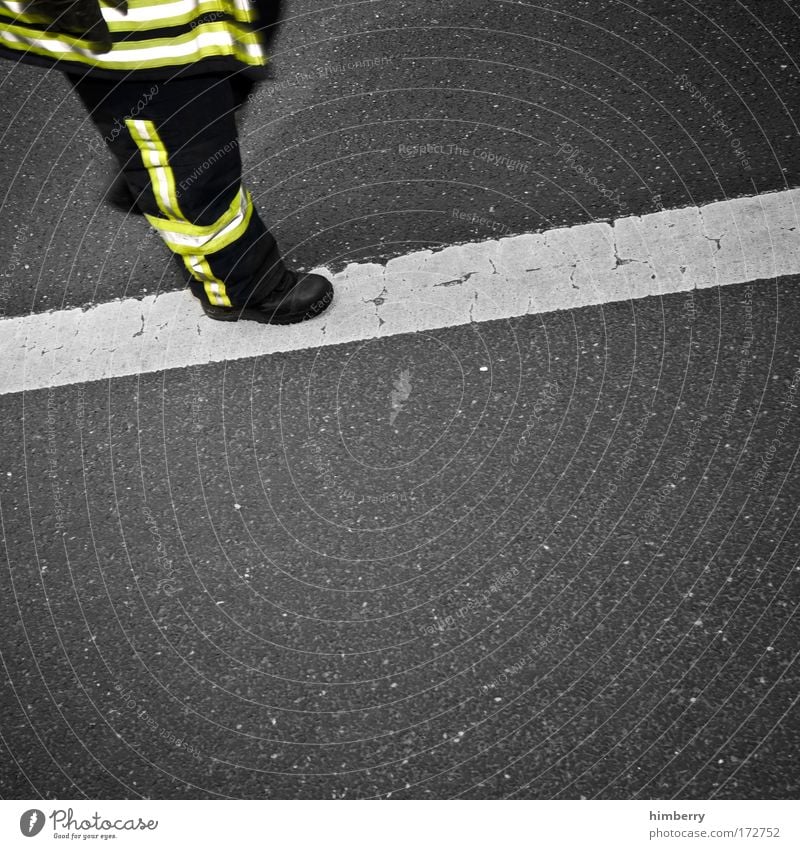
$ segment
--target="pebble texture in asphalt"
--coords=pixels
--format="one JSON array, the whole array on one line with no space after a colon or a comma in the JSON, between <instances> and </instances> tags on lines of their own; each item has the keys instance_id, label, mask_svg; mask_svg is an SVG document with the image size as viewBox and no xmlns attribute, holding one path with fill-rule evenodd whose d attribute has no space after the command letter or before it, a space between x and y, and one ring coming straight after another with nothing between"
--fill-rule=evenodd
<instances>
[{"instance_id":1,"label":"pebble texture in asphalt","mask_svg":"<svg viewBox=\"0 0 800 849\"><path fill-rule=\"evenodd\" d=\"M2 521L9 566L2 574L4 740L14 755L0 766L2 796L410 797L790 798L797 795L797 597L798 303L793 279L524 318L0 398L7 443L22 449L3 461Z\"/></svg>"}]
</instances>

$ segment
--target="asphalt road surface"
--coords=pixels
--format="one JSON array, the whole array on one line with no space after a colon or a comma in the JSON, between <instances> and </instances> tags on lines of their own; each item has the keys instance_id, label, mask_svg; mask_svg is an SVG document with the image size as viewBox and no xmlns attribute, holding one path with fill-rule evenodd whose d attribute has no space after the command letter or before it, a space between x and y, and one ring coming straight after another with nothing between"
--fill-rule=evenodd
<instances>
[{"instance_id":1,"label":"asphalt road surface","mask_svg":"<svg viewBox=\"0 0 800 849\"><path fill-rule=\"evenodd\" d=\"M800 790L798 700L800 305L796 277L777 279L2 396L0 459L2 689L0 795L4 798L795 798ZM356 3L291 2L272 75L241 124L248 182L289 257L300 267L374 261L416 250L798 187L798 19L791 5L728 2ZM7 63L2 68L2 313L8 317L183 287L170 259L142 223L100 203L109 163L87 152L93 133L61 78Z\"/></svg>"},{"instance_id":2,"label":"asphalt road surface","mask_svg":"<svg viewBox=\"0 0 800 849\"><path fill-rule=\"evenodd\" d=\"M534 5L511 2L365 2L333 5L313 0L288 4L289 21L275 47L272 81L263 85L242 123L242 146L247 183L290 260L302 267L392 256L416 249L690 205L795 186L800 182L796 117L800 29L794 9L780 1L765 15L759 3L707 2L696 8L682 0L642 4L565 0ZM14 285L0 295L0 307L8 316L184 287L183 277L143 221L112 212L98 200L110 176L110 158L89 146L99 138L61 76L3 63L0 90L7 126L2 136L2 243L14 251Z\"/></svg>"}]
</instances>

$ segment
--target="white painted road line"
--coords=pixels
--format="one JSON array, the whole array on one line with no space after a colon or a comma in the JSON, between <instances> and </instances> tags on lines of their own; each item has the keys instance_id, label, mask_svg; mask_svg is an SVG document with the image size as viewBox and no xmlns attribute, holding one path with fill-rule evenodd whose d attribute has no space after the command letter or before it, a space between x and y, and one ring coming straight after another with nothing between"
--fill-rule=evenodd
<instances>
[{"instance_id":1,"label":"white painted road line","mask_svg":"<svg viewBox=\"0 0 800 849\"><path fill-rule=\"evenodd\" d=\"M0 380L0 394L16 392L336 344L459 325L791 275L800 273L800 188L781 192L681 209L446 248L438 252L420 251L379 264L351 264L334 279L337 298L322 318L284 328L245 322L225 324L207 319L188 291L107 303L86 310L74 309L0 320L0 352L4 366Z\"/></svg>"}]
</instances>

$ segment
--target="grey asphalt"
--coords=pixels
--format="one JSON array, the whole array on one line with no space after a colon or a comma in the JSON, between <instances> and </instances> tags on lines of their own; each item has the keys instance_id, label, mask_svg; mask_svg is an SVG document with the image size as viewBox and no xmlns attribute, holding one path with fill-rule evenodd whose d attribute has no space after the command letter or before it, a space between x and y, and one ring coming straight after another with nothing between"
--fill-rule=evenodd
<instances>
[{"instance_id":1,"label":"grey asphalt","mask_svg":"<svg viewBox=\"0 0 800 849\"><path fill-rule=\"evenodd\" d=\"M644 7L618 2L564 0L535 5L507 2L365 2L336 6L314 0L287 4L289 20L275 46L271 81L264 84L241 125L247 183L290 260L299 267L370 260L428 247L690 205L799 185L797 137L798 29L795 11L783 4L711 2L696 8L678 0L657 0ZM108 210L99 199L111 173L109 157L91 152L98 136L60 75L4 63L0 71L3 157L0 166L0 256L9 255L14 280L0 291L0 307L7 316L181 288L186 283L145 223Z\"/></svg>"},{"instance_id":2,"label":"grey asphalt","mask_svg":"<svg viewBox=\"0 0 800 849\"><path fill-rule=\"evenodd\" d=\"M2 795L306 797L427 797L786 798L798 793L797 728L798 444L797 279L445 330L339 347L3 397L6 444L23 448L3 461L2 519L9 566L3 573L4 741L15 759L2 762ZM183 738L192 752L165 743Z\"/></svg>"},{"instance_id":3,"label":"grey asphalt","mask_svg":"<svg viewBox=\"0 0 800 849\"><path fill-rule=\"evenodd\" d=\"M798 791L798 409L800 386L798 279L776 280L0 397L5 439L0 461L2 687L0 794L3 798L796 798ZM299 264L377 258L413 248L489 236L489 221L515 232L618 215L618 205L579 175L575 163L593 167L632 214L797 184L793 26L789 9L776 4L766 29L755 22L756 4L704 4L705 24L687 4L657 3L647 9L672 32L624 4L363 4L314 13L315 4L285 32L275 64L274 119L260 100L246 119L253 184ZM15 255L32 266L4 296L8 315L180 286L165 256L140 225L98 207L102 163L71 161L61 184L45 168L92 138L55 88L45 95L53 109L26 110L8 128L3 166L15 176L3 208L9 223L36 233ZM726 117L748 152L749 171L718 124L671 80L684 71ZM472 156L399 151L429 143L469 145L532 163L526 174ZM6 108L31 96L42 75L19 67L2 83ZM323 64L382 56L393 65L318 73ZM551 150L558 132L581 153L571 162ZM303 72L320 78L280 89L278 83ZM61 115L63 136L39 131ZM455 218L453 208L487 219L479 224ZM368 94L414 84L420 93Z\"/></svg>"}]
</instances>

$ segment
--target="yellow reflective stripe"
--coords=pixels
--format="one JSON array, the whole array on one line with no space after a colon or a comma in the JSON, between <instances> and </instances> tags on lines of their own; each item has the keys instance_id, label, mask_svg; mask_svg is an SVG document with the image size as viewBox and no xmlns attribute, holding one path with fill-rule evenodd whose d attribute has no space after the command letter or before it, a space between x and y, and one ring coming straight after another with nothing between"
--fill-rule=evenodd
<instances>
[{"instance_id":1,"label":"yellow reflective stripe","mask_svg":"<svg viewBox=\"0 0 800 849\"><path fill-rule=\"evenodd\" d=\"M184 257L184 262L188 270L199 280L203 282L206 295L212 305L231 307L232 305L223 282L214 275L207 260L203 256L191 255Z\"/></svg>"},{"instance_id":2,"label":"yellow reflective stripe","mask_svg":"<svg viewBox=\"0 0 800 849\"><path fill-rule=\"evenodd\" d=\"M195 3L190 0L166 0L162 7L147 7L130 10L126 16L114 9L103 7L102 9L109 31L121 33L137 33L155 29L178 26L188 27L198 18L211 14L229 17L233 23L252 23L256 18L255 10L243 11L221 0L212 0L208 2ZM0 18L6 19L19 25L32 24L47 25L52 23L52 18L27 12L24 5L20 3L0 3ZM40 35L59 36L60 34L37 31Z\"/></svg>"},{"instance_id":3,"label":"yellow reflective stripe","mask_svg":"<svg viewBox=\"0 0 800 849\"><path fill-rule=\"evenodd\" d=\"M243 188L241 188L234 197L225 213L216 221L209 225L199 225L188 222L185 217L178 221L150 215L146 216L153 227L164 232L167 236L173 236L177 239L182 235L201 238L214 235L219 229L233 219L242 205Z\"/></svg>"},{"instance_id":4,"label":"yellow reflective stripe","mask_svg":"<svg viewBox=\"0 0 800 849\"><path fill-rule=\"evenodd\" d=\"M135 16L141 9L155 8L174 5L182 0L128 0L128 13L132 10ZM0 0L0 8L4 8L16 13L21 13L26 11L27 5L27 0ZM100 5L101 12L105 16L123 14L112 7L107 5L101 0ZM197 4L202 5L208 2L219 2L219 0L194 0ZM239 5L232 0L227 0L232 7Z\"/></svg>"},{"instance_id":5,"label":"yellow reflective stripe","mask_svg":"<svg viewBox=\"0 0 800 849\"><path fill-rule=\"evenodd\" d=\"M241 188L227 210L212 225L198 225L161 219L155 216L147 216L148 220L159 232L172 251L183 255L198 254L206 255L217 252L241 237L249 225L253 210L252 199L249 193Z\"/></svg>"},{"instance_id":6,"label":"yellow reflective stripe","mask_svg":"<svg viewBox=\"0 0 800 849\"><path fill-rule=\"evenodd\" d=\"M174 177L166 149L152 121L136 119L126 119L125 123L140 151L144 165L148 170L156 199L160 209L167 217L181 221L186 221L178 203Z\"/></svg>"},{"instance_id":7,"label":"yellow reflective stripe","mask_svg":"<svg viewBox=\"0 0 800 849\"><path fill-rule=\"evenodd\" d=\"M123 12L110 6L101 5L101 11L107 22L125 20L140 22L175 16L183 13L205 14L211 11L222 11L239 20L253 20L257 15L255 7L245 0L188 0L129 0L127 12ZM5 0L5 5L11 8L18 5L23 11L24 5L16 0Z\"/></svg>"},{"instance_id":8,"label":"yellow reflective stripe","mask_svg":"<svg viewBox=\"0 0 800 849\"><path fill-rule=\"evenodd\" d=\"M209 13L231 14L231 10L226 8L221 4L215 3L206 8L195 10L189 13L168 17L138 21L123 19L119 21L107 21L109 31L113 33L135 33L146 32L150 30L178 26L191 26L194 20ZM255 13L251 13L248 17L237 14L234 20L240 23L249 23L255 20ZM192 28L199 29L200 24ZM231 23L235 25L233 19Z\"/></svg>"},{"instance_id":9,"label":"yellow reflective stripe","mask_svg":"<svg viewBox=\"0 0 800 849\"><path fill-rule=\"evenodd\" d=\"M131 24L132 29L137 28L141 25L150 27L157 26L169 26L171 21L177 24L183 22L187 23L200 16L212 13L221 13L237 21L253 21L256 17L256 10L248 4L242 5L230 0L171 0L155 5L149 2L137 2L129 2L126 13L110 7L101 7L104 18L112 31L117 24Z\"/></svg>"},{"instance_id":10,"label":"yellow reflective stripe","mask_svg":"<svg viewBox=\"0 0 800 849\"><path fill-rule=\"evenodd\" d=\"M211 241L199 247L177 243L165 238L166 242L172 251L181 255L201 251L204 256L215 253L238 240L245 232L251 221L253 209L251 203L236 220L232 222Z\"/></svg>"},{"instance_id":11,"label":"yellow reflective stripe","mask_svg":"<svg viewBox=\"0 0 800 849\"><path fill-rule=\"evenodd\" d=\"M200 42L214 35L222 35L234 38L243 45L260 47L261 42L258 34L232 21L215 21L202 24L187 32L177 36L148 39L120 41L114 44L111 52L134 53L141 50L163 49L164 54L171 52L175 55L184 55L186 51L181 52L177 48L190 46L192 41ZM43 43L60 42L78 49L87 43L86 39L61 33L33 30L10 23L2 23L2 30L9 35L30 35L33 40Z\"/></svg>"},{"instance_id":12,"label":"yellow reflective stripe","mask_svg":"<svg viewBox=\"0 0 800 849\"><path fill-rule=\"evenodd\" d=\"M248 24L256 20L257 15L254 9L242 10L224 0L214 0L200 4L179 0L161 8L152 9L146 8L135 10L139 14L132 14L130 10L127 16L113 9L104 9L104 16L110 32L126 32L135 33L162 28L180 26L196 29L201 25L192 24L196 19L208 15L214 15L218 18L228 17L232 24ZM219 19L208 23L220 23Z\"/></svg>"},{"instance_id":13,"label":"yellow reflective stripe","mask_svg":"<svg viewBox=\"0 0 800 849\"><path fill-rule=\"evenodd\" d=\"M176 0L128 0L128 10L146 7L156 7L174 4ZM106 11L111 11L111 7L100 5L105 17Z\"/></svg>"},{"instance_id":14,"label":"yellow reflective stripe","mask_svg":"<svg viewBox=\"0 0 800 849\"><path fill-rule=\"evenodd\" d=\"M18 52L66 61L73 61L91 67L113 70L134 70L167 68L191 64L206 58L225 56L231 56L242 63L253 66L259 66L267 63L263 54L251 54L235 45L228 49L213 47L199 49L194 54L180 57L166 57L134 61L104 61L97 58L98 55L88 50L83 52L51 49L33 44L28 40L15 37L5 37L0 27L0 45Z\"/></svg>"},{"instance_id":15,"label":"yellow reflective stripe","mask_svg":"<svg viewBox=\"0 0 800 849\"><path fill-rule=\"evenodd\" d=\"M20 23L39 24L48 24L52 22L52 19L45 16L27 13L23 13L24 6L21 4L14 4L20 7L20 11L15 11L10 4L4 4L0 1L0 16L7 18Z\"/></svg>"},{"instance_id":16,"label":"yellow reflective stripe","mask_svg":"<svg viewBox=\"0 0 800 849\"><path fill-rule=\"evenodd\" d=\"M180 209L175 190L174 173L169 163L169 156L153 122L127 118L125 122L140 152L143 162L149 173L152 187L158 206L164 214L182 227L191 226ZM207 298L211 304L230 307L231 303L228 297L224 282L214 275L206 258L202 254L193 253L184 256L184 263L189 270L204 286ZM169 241L161 228L157 228L167 244L171 247ZM147 215L152 224L156 217Z\"/></svg>"},{"instance_id":17,"label":"yellow reflective stripe","mask_svg":"<svg viewBox=\"0 0 800 849\"><path fill-rule=\"evenodd\" d=\"M100 54L93 52L86 40L59 34L43 32L2 22L0 26L0 44L10 49L28 52L54 59L76 61L97 68L131 70L184 65L215 56L232 56L242 63L250 65L263 65L266 61L258 35L248 31L233 22L215 22L200 25L190 32L177 37L125 41L115 43L110 51Z\"/></svg>"}]
</instances>

